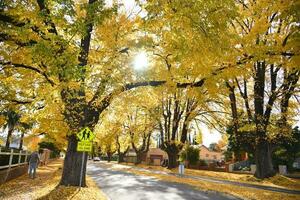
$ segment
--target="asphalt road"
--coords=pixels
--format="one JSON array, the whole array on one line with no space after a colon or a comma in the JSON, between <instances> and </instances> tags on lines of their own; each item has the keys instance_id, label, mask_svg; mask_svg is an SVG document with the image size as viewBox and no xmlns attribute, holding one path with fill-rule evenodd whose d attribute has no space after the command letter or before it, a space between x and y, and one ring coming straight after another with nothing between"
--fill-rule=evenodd
<instances>
[{"instance_id":1,"label":"asphalt road","mask_svg":"<svg viewBox=\"0 0 300 200\"><path fill-rule=\"evenodd\" d=\"M165 182L152 177L137 175L120 171L113 170L104 164L89 162L87 169L87 174L94 179L101 189L108 197L111 200L232 200L236 198L216 193L210 192L200 191L193 188L187 185L175 183Z\"/></svg>"}]
</instances>

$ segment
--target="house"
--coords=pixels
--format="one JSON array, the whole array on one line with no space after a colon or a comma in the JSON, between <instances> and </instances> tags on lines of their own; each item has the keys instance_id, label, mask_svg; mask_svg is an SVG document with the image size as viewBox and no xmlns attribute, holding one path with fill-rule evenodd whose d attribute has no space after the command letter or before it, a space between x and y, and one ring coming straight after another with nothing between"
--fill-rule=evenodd
<instances>
[{"instance_id":1,"label":"house","mask_svg":"<svg viewBox=\"0 0 300 200\"><path fill-rule=\"evenodd\" d=\"M142 156L142 163L159 166L164 159L168 159L168 156L166 152L158 148L150 148L146 154ZM125 162L129 162L134 163L136 160L136 154L133 149L130 149L127 153L124 158Z\"/></svg>"},{"instance_id":2,"label":"house","mask_svg":"<svg viewBox=\"0 0 300 200\"><path fill-rule=\"evenodd\" d=\"M157 165L157 166L161 165L161 163L164 159L168 159L168 157L167 153L159 148L150 148L148 152L147 151L146 159L146 163L152 165Z\"/></svg>"},{"instance_id":3,"label":"house","mask_svg":"<svg viewBox=\"0 0 300 200\"><path fill-rule=\"evenodd\" d=\"M204 145L201 145L199 149L200 150L199 152L199 156L201 160L205 160L209 162L218 161L223 160L224 158L223 154L222 153L222 152L211 151L211 150Z\"/></svg>"},{"instance_id":4,"label":"house","mask_svg":"<svg viewBox=\"0 0 300 200\"><path fill-rule=\"evenodd\" d=\"M124 161L130 163L135 163L136 161L136 154L134 150L133 149L129 149L127 153L126 153L124 157Z\"/></svg>"}]
</instances>

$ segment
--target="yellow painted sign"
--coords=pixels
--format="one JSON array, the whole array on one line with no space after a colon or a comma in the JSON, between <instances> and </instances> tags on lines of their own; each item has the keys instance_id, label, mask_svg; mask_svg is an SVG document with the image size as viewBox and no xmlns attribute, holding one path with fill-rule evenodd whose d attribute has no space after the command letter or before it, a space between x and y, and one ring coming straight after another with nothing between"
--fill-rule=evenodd
<instances>
[{"instance_id":1,"label":"yellow painted sign","mask_svg":"<svg viewBox=\"0 0 300 200\"><path fill-rule=\"evenodd\" d=\"M86 127L83 129L78 133L77 134L78 139L81 141L93 141L94 137L95 139L95 134L87 127Z\"/></svg>"},{"instance_id":2,"label":"yellow painted sign","mask_svg":"<svg viewBox=\"0 0 300 200\"><path fill-rule=\"evenodd\" d=\"M82 142L78 142L77 147L77 151L86 152L91 152L92 150L92 142L86 141L80 141Z\"/></svg>"}]
</instances>

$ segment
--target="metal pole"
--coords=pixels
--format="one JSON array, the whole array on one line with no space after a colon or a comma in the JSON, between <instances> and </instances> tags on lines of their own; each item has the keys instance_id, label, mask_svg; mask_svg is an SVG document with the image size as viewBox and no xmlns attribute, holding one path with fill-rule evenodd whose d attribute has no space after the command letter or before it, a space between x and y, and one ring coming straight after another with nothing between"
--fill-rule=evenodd
<instances>
[{"instance_id":1,"label":"metal pole","mask_svg":"<svg viewBox=\"0 0 300 200\"><path fill-rule=\"evenodd\" d=\"M82 187L82 183L83 171L84 160L85 156L85 152L83 152L82 155L82 163L81 167L80 180L79 186Z\"/></svg>"}]
</instances>

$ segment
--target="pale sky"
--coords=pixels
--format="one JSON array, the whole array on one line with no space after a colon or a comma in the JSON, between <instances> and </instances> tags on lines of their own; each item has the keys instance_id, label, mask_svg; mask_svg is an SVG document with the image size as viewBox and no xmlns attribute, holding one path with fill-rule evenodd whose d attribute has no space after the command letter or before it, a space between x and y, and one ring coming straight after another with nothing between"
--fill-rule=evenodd
<instances>
[{"instance_id":1,"label":"pale sky","mask_svg":"<svg viewBox=\"0 0 300 200\"><path fill-rule=\"evenodd\" d=\"M214 130L209 130L206 126L202 125L201 127L202 135L203 145L207 146L208 148L209 144L213 143L217 143L221 138L221 134L218 132Z\"/></svg>"}]
</instances>

